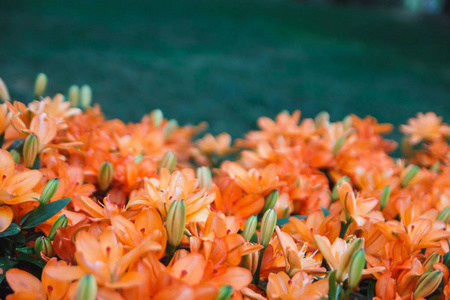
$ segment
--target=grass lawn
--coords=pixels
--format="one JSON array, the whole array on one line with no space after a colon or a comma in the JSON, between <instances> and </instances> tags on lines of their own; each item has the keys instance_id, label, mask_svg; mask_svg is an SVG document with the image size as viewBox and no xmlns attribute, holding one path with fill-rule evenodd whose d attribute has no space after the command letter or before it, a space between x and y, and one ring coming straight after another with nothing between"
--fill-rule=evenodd
<instances>
[{"instance_id":1,"label":"grass lawn","mask_svg":"<svg viewBox=\"0 0 450 300\"><path fill-rule=\"evenodd\" d=\"M450 123L450 20L433 17L419 17L395 11L338 6L312 6L291 1L251 0L229 0L149 1L145 3L129 1L61 1L2 0L0 4L0 75L9 87L12 97L21 100L31 100L33 81L38 72L45 72L49 78L49 93L66 92L71 84L90 83L94 92L94 101L100 103L108 118L120 118L126 121L138 121L142 115L155 108L161 108L169 118L175 118L181 123L196 123L204 120L210 123L209 131L215 133L226 131L237 137L255 127L256 118L263 115L273 117L281 110L301 109L304 116L311 117L323 110L329 111L335 121L350 113L376 116L381 122L403 123L419 111L435 111Z\"/></svg>"}]
</instances>

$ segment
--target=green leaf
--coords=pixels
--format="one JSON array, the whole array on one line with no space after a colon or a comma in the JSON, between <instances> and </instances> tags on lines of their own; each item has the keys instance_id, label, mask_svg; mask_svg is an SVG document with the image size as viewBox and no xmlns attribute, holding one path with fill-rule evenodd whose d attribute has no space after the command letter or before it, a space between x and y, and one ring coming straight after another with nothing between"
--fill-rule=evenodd
<instances>
[{"instance_id":1,"label":"green leaf","mask_svg":"<svg viewBox=\"0 0 450 300\"><path fill-rule=\"evenodd\" d=\"M20 253L16 258L17 260L31 263L41 268L42 268L47 264L43 260L30 255L24 253Z\"/></svg>"},{"instance_id":2,"label":"green leaf","mask_svg":"<svg viewBox=\"0 0 450 300\"><path fill-rule=\"evenodd\" d=\"M1 272L0 277L0 284L2 283L5 278L6 271L7 271L13 267L14 267L14 265L18 263L14 262L7 258L3 257L1 257L0 260L0 268L1 268L3 272Z\"/></svg>"},{"instance_id":3,"label":"green leaf","mask_svg":"<svg viewBox=\"0 0 450 300\"><path fill-rule=\"evenodd\" d=\"M294 217L301 220L302 219L308 218L306 217L308 216L300 215L292 215L294 216L289 216L284 218L278 219L276 224L279 226L282 226L288 223L289 223L289 218Z\"/></svg>"},{"instance_id":4,"label":"green leaf","mask_svg":"<svg viewBox=\"0 0 450 300\"><path fill-rule=\"evenodd\" d=\"M41 204L35 209L23 217L21 224L24 229L28 229L33 228L48 220L62 210L71 200L71 198L65 198L60 200L52 202L45 204Z\"/></svg>"},{"instance_id":5,"label":"green leaf","mask_svg":"<svg viewBox=\"0 0 450 300\"><path fill-rule=\"evenodd\" d=\"M321 206L320 207L323 213L325 218L330 215L331 215L330 211L326 208Z\"/></svg>"},{"instance_id":6,"label":"green leaf","mask_svg":"<svg viewBox=\"0 0 450 300\"><path fill-rule=\"evenodd\" d=\"M34 247L30 246L25 246L27 247L17 248L16 249L16 250L22 253L28 254L31 255L35 254L35 252Z\"/></svg>"},{"instance_id":7,"label":"green leaf","mask_svg":"<svg viewBox=\"0 0 450 300\"><path fill-rule=\"evenodd\" d=\"M0 233L0 237L5 237L18 234L21 230L21 228L15 223L11 223L11 225L4 231Z\"/></svg>"}]
</instances>

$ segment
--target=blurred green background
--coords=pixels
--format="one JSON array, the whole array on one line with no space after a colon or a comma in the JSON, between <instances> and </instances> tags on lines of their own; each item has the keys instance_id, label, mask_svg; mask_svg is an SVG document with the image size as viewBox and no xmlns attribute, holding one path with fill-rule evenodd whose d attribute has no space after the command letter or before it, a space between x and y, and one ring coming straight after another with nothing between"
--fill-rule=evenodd
<instances>
[{"instance_id":1,"label":"blurred green background","mask_svg":"<svg viewBox=\"0 0 450 300\"><path fill-rule=\"evenodd\" d=\"M136 122L153 108L161 108L168 118L175 118L182 124L206 121L210 124L209 131L215 134L226 131L238 138L256 126L256 119L261 116L274 117L279 111L300 109L307 118L323 110L330 112L333 120L342 119L346 114L373 115L382 122L401 124L418 112L434 111L450 123L450 19L445 16L428 16L409 13L402 10L349 5L321 5L279 0L210 0L129 2L125 1L24 1L2 0L0 4L0 75L9 87L12 98L24 101L31 100L35 76L42 71L49 77L48 93L66 92L71 84L91 84L95 102L100 103L107 117Z\"/></svg>"}]
</instances>

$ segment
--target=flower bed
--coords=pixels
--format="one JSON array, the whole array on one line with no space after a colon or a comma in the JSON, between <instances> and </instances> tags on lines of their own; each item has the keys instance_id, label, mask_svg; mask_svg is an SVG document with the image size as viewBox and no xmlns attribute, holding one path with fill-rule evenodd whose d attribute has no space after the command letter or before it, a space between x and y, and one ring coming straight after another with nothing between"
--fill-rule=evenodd
<instances>
[{"instance_id":1,"label":"flower bed","mask_svg":"<svg viewBox=\"0 0 450 300\"><path fill-rule=\"evenodd\" d=\"M450 216L449 126L433 113L419 114L399 129L405 134L401 142L402 159L389 156L398 144L381 136L394 128L389 124L380 124L372 117L360 118L353 115L332 124L327 113L321 113L314 119L300 119L300 111L280 113L274 121L262 116L258 121L259 129L232 143L228 133L194 139L206 126L179 126L175 120L167 120L159 109L145 115L139 123L125 124L119 120L105 120L99 106L90 106L91 93L89 86L71 88L66 102L64 96L39 97L45 89L46 77L40 76L36 84L37 101L27 104L10 100L6 87L0 80L0 126L2 148L0 155L0 281L6 299L336 299L414 299L450 296L449 271L450 262L448 221Z\"/></svg>"}]
</instances>

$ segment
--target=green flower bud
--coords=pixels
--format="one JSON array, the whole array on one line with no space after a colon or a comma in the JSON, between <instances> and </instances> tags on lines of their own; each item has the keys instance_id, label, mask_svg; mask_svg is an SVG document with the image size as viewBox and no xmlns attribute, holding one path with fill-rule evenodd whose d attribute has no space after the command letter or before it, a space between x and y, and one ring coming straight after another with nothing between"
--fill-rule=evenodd
<instances>
[{"instance_id":1,"label":"green flower bud","mask_svg":"<svg viewBox=\"0 0 450 300\"><path fill-rule=\"evenodd\" d=\"M225 285L219 288L219 295L214 299L217 300L227 300L231 298L233 294L233 288L229 285Z\"/></svg>"},{"instance_id":2,"label":"green flower bud","mask_svg":"<svg viewBox=\"0 0 450 300\"><path fill-rule=\"evenodd\" d=\"M2 79L0 77L0 100L5 101L3 102L10 101L10 96L6 85Z\"/></svg>"},{"instance_id":3,"label":"green flower bud","mask_svg":"<svg viewBox=\"0 0 450 300\"><path fill-rule=\"evenodd\" d=\"M279 195L279 191L275 189L270 194L265 197L265 202L263 207L260 213L260 215L264 215L265 212L269 209L273 208L275 205L278 199Z\"/></svg>"},{"instance_id":4,"label":"green flower bud","mask_svg":"<svg viewBox=\"0 0 450 300\"><path fill-rule=\"evenodd\" d=\"M332 151L333 155L337 155L337 154L343 146L345 144L346 138L343 136L341 136L335 143L332 149Z\"/></svg>"},{"instance_id":5,"label":"green flower bud","mask_svg":"<svg viewBox=\"0 0 450 300\"><path fill-rule=\"evenodd\" d=\"M180 243L184 232L186 221L186 211L185 202L182 200L178 201L173 201L171 205L167 214L166 221L166 227L168 238L168 243L173 247L177 247Z\"/></svg>"},{"instance_id":6,"label":"green flower bud","mask_svg":"<svg viewBox=\"0 0 450 300\"><path fill-rule=\"evenodd\" d=\"M53 197L57 190L59 185L59 180L56 178L52 178L54 179L49 180L45 186L42 192L40 197L39 202L43 204L48 203L52 197Z\"/></svg>"},{"instance_id":7,"label":"green flower bud","mask_svg":"<svg viewBox=\"0 0 450 300\"><path fill-rule=\"evenodd\" d=\"M211 171L209 167L199 167L198 169L197 167L197 172L198 184L200 188L206 187L209 189L211 188L212 178L212 176Z\"/></svg>"},{"instance_id":8,"label":"green flower bud","mask_svg":"<svg viewBox=\"0 0 450 300\"><path fill-rule=\"evenodd\" d=\"M446 207L441 211L440 211L437 217L437 220L441 221L445 223L447 223L449 221L450 215L450 207Z\"/></svg>"},{"instance_id":9,"label":"green flower bud","mask_svg":"<svg viewBox=\"0 0 450 300\"><path fill-rule=\"evenodd\" d=\"M334 201L338 199L339 199L338 191L337 188L342 182L344 180L348 182L350 182L350 178L347 176L342 176L335 185L332 191L331 195L331 199Z\"/></svg>"},{"instance_id":10,"label":"green flower bud","mask_svg":"<svg viewBox=\"0 0 450 300\"><path fill-rule=\"evenodd\" d=\"M84 85L81 87L80 94L80 102L81 108L85 109L90 106L91 106L92 100L92 90L90 86L88 85Z\"/></svg>"},{"instance_id":11,"label":"green flower bud","mask_svg":"<svg viewBox=\"0 0 450 300\"><path fill-rule=\"evenodd\" d=\"M169 170L171 172L173 172L177 162L177 158L176 157L171 151L165 153L160 163L159 169L160 168L165 168Z\"/></svg>"},{"instance_id":12,"label":"green flower bud","mask_svg":"<svg viewBox=\"0 0 450 300\"><path fill-rule=\"evenodd\" d=\"M414 299L423 298L431 294L437 289L441 282L443 277L443 272L440 270L436 270L431 272L426 272L421 275L416 283L414 290L413 297Z\"/></svg>"},{"instance_id":13,"label":"green flower bud","mask_svg":"<svg viewBox=\"0 0 450 300\"><path fill-rule=\"evenodd\" d=\"M439 173L440 169L441 169L440 162L438 161L432 165L430 169L431 171L435 173Z\"/></svg>"},{"instance_id":14,"label":"green flower bud","mask_svg":"<svg viewBox=\"0 0 450 300\"><path fill-rule=\"evenodd\" d=\"M19 152L14 149L13 149L9 151L11 152L10 153L13 159L16 164L19 164L20 162L21 157Z\"/></svg>"},{"instance_id":15,"label":"green flower bud","mask_svg":"<svg viewBox=\"0 0 450 300\"><path fill-rule=\"evenodd\" d=\"M438 253L434 252L432 254L428 256L426 260L424 261L423 266L426 272L427 271L432 271L434 270L433 265L439 262L440 260L440 256Z\"/></svg>"},{"instance_id":16,"label":"green flower bud","mask_svg":"<svg viewBox=\"0 0 450 300\"><path fill-rule=\"evenodd\" d=\"M97 284L94 275L90 274L86 274L79 281L76 293L76 300L95 300L97 295Z\"/></svg>"},{"instance_id":17,"label":"green flower bud","mask_svg":"<svg viewBox=\"0 0 450 300\"><path fill-rule=\"evenodd\" d=\"M23 154L25 166L28 168L33 168L34 165L38 154L39 144L38 138L34 133L30 133L25 140L23 150Z\"/></svg>"},{"instance_id":18,"label":"green flower bud","mask_svg":"<svg viewBox=\"0 0 450 300\"><path fill-rule=\"evenodd\" d=\"M352 289L358 285L360 280L361 280L363 269L364 271L366 261L365 258L365 253L363 249L358 249L355 253L350 262L348 278L347 282L350 288Z\"/></svg>"},{"instance_id":19,"label":"green flower bud","mask_svg":"<svg viewBox=\"0 0 450 300\"><path fill-rule=\"evenodd\" d=\"M41 258L41 251L47 257L53 257L53 253L54 255L52 244L50 239L46 237L42 236L36 239L34 250L35 250L35 254L40 258Z\"/></svg>"},{"instance_id":20,"label":"green flower bud","mask_svg":"<svg viewBox=\"0 0 450 300\"><path fill-rule=\"evenodd\" d=\"M342 129L346 130L352 127L353 125L353 118L349 115L345 117L342 122L343 123L343 127L345 127Z\"/></svg>"},{"instance_id":21,"label":"green flower bud","mask_svg":"<svg viewBox=\"0 0 450 300\"><path fill-rule=\"evenodd\" d=\"M113 179L114 172L114 168L112 163L108 161L104 161L101 165L99 169L98 178L99 186L102 191L106 191L110 186L111 183Z\"/></svg>"},{"instance_id":22,"label":"green flower bud","mask_svg":"<svg viewBox=\"0 0 450 300\"><path fill-rule=\"evenodd\" d=\"M401 183L401 187L403 188L407 186L414 178L416 176L420 169L418 166L414 165L413 165L405 175L402 179Z\"/></svg>"},{"instance_id":23,"label":"green flower bud","mask_svg":"<svg viewBox=\"0 0 450 300\"><path fill-rule=\"evenodd\" d=\"M178 128L178 122L174 119L170 119L166 124L163 129L164 133L164 135L166 139L170 137L173 132Z\"/></svg>"},{"instance_id":24,"label":"green flower bud","mask_svg":"<svg viewBox=\"0 0 450 300\"><path fill-rule=\"evenodd\" d=\"M135 156L135 163L136 165L140 163L144 158L144 155L143 154L139 154Z\"/></svg>"},{"instance_id":25,"label":"green flower bud","mask_svg":"<svg viewBox=\"0 0 450 300\"><path fill-rule=\"evenodd\" d=\"M164 118L163 113L160 109L155 109L150 113L150 117L154 126L154 127L159 128Z\"/></svg>"},{"instance_id":26,"label":"green flower bud","mask_svg":"<svg viewBox=\"0 0 450 300\"><path fill-rule=\"evenodd\" d=\"M55 237L57 228L61 227L65 228L66 227L68 223L68 218L64 215L62 215L57 218L57 219L53 224L51 229L48 235L48 238L53 241Z\"/></svg>"},{"instance_id":27,"label":"green flower bud","mask_svg":"<svg viewBox=\"0 0 450 300\"><path fill-rule=\"evenodd\" d=\"M352 258L358 250L362 248L364 243L364 240L360 238L356 238L342 256L339 263L337 270L336 277L337 281L342 282L343 282L348 271L350 264L350 262Z\"/></svg>"},{"instance_id":28,"label":"green flower bud","mask_svg":"<svg viewBox=\"0 0 450 300\"><path fill-rule=\"evenodd\" d=\"M382 211L386 206L388 203L389 198L391 193L391 187L389 186L385 186L383 190L380 197L380 206Z\"/></svg>"},{"instance_id":29,"label":"green flower bud","mask_svg":"<svg viewBox=\"0 0 450 300\"><path fill-rule=\"evenodd\" d=\"M270 209L268 210L267 210L263 217L261 222L261 226L260 243L264 248L267 247L271 239L275 229L277 218L276 213L274 209Z\"/></svg>"},{"instance_id":30,"label":"green flower bud","mask_svg":"<svg viewBox=\"0 0 450 300\"><path fill-rule=\"evenodd\" d=\"M324 111L323 111L316 115L316 116L314 120L316 129L319 129L328 127L330 122L330 116L328 112Z\"/></svg>"},{"instance_id":31,"label":"green flower bud","mask_svg":"<svg viewBox=\"0 0 450 300\"><path fill-rule=\"evenodd\" d=\"M43 73L39 73L37 77L35 82L34 93L36 98L37 98L41 97L44 93L47 85L47 80L48 82L47 76Z\"/></svg>"},{"instance_id":32,"label":"green flower bud","mask_svg":"<svg viewBox=\"0 0 450 300\"><path fill-rule=\"evenodd\" d=\"M250 216L247 220L245 224L242 236L243 236L246 241L250 241L250 240L254 234L255 233L258 222L258 218L255 216Z\"/></svg>"},{"instance_id":33,"label":"green flower bud","mask_svg":"<svg viewBox=\"0 0 450 300\"><path fill-rule=\"evenodd\" d=\"M247 255L242 256L242 260L241 261L240 266L247 269L253 274L257 271L257 267L258 267L260 253L258 251Z\"/></svg>"},{"instance_id":34,"label":"green flower bud","mask_svg":"<svg viewBox=\"0 0 450 300\"><path fill-rule=\"evenodd\" d=\"M76 85L72 85L69 89L68 94L69 102L70 102L72 107L77 107L79 106L80 98L80 90L78 86Z\"/></svg>"}]
</instances>

